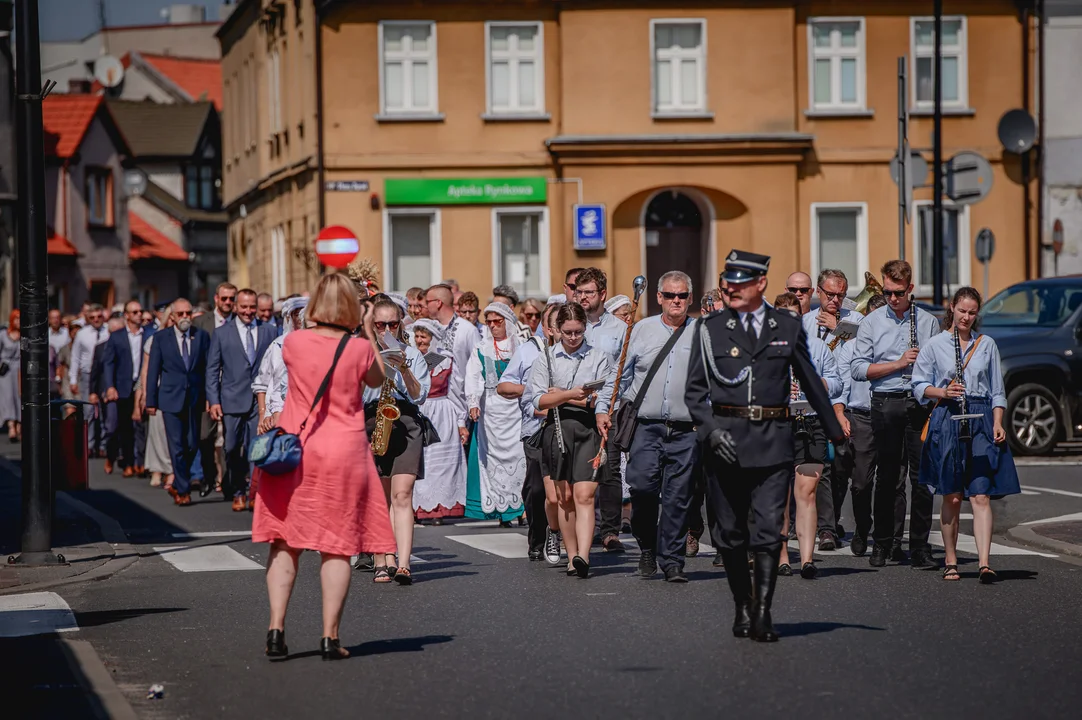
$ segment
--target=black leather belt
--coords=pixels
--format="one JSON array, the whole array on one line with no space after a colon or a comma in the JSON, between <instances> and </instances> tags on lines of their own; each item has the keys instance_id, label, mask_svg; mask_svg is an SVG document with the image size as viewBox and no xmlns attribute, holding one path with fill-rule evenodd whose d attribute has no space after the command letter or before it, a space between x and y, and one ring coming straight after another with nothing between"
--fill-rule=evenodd
<instances>
[{"instance_id":1,"label":"black leather belt","mask_svg":"<svg viewBox=\"0 0 1082 720\"><path fill-rule=\"evenodd\" d=\"M870 396L881 398L907 398L912 397L912 392L907 390L905 391L891 391L887 392L881 391L872 391Z\"/></svg>"},{"instance_id":2,"label":"black leather belt","mask_svg":"<svg viewBox=\"0 0 1082 720\"><path fill-rule=\"evenodd\" d=\"M853 414L867 417L870 416L870 410L861 408L847 408L847 412L849 412Z\"/></svg>"},{"instance_id":3,"label":"black leather belt","mask_svg":"<svg viewBox=\"0 0 1082 720\"><path fill-rule=\"evenodd\" d=\"M765 407L756 405L748 406L732 406L713 404L713 413L717 416L742 418L754 421L785 419L790 417L789 407Z\"/></svg>"}]
</instances>

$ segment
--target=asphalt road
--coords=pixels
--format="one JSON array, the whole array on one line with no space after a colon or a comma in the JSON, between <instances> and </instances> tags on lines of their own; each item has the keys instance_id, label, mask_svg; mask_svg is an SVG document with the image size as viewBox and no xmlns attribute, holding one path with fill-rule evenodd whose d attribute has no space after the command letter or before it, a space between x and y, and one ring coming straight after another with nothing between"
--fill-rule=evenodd
<instances>
[{"instance_id":1,"label":"asphalt road","mask_svg":"<svg viewBox=\"0 0 1082 720\"><path fill-rule=\"evenodd\" d=\"M731 600L722 572L711 567L709 553L688 561L691 583L681 586L633 577L636 555L594 556L595 578L579 580L525 559L525 531L470 525L417 528L413 587L376 586L368 574L356 573L340 635L354 657L326 664L319 657L320 611L317 556L305 554L287 622L288 662L269 663L262 655L268 609L264 583L265 547L252 544L244 534L251 520L218 500L175 509L165 494L138 481L102 477L80 498L117 518L145 558L107 581L73 585L57 590L75 612L80 639L90 641L141 718L284 718L321 716L499 718L732 716L773 717L796 712L806 717L1076 718L1082 699L1082 565L1016 548L1001 534L1011 524L1082 511L1082 474L1077 466L1027 467L1021 473L1029 493L997 503L995 566L1004 580L992 587L977 584L975 558L964 559L962 583L944 583L939 575L893 564L877 571L845 549L821 556L819 579L780 578L774 612L783 641L769 647L730 637ZM164 698L145 700L148 686L163 683Z\"/></svg>"}]
</instances>

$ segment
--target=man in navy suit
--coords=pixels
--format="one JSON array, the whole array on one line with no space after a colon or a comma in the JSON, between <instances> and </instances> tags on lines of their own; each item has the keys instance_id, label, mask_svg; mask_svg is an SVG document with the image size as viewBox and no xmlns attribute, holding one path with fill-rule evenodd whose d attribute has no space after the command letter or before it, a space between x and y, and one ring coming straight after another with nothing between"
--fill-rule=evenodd
<instances>
[{"instance_id":1,"label":"man in navy suit","mask_svg":"<svg viewBox=\"0 0 1082 720\"><path fill-rule=\"evenodd\" d=\"M211 342L207 365L206 389L211 418L224 421L224 448L226 456L226 475L223 484L224 492L233 494L233 510L237 512L253 508L248 498L248 479L250 467L246 456L249 443L256 433L259 418L252 383L257 374L264 354L277 336L277 329L269 325L258 325L256 320L257 296L252 289L242 289L237 294L233 319L214 333Z\"/></svg>"},{"instance_id":2,"label":"man in navy suit","mask_svg":"<svg viewBox=\"0 0 1082 720\"><path fill-rule=\"evenodd\" d=\"M191 504L190 487L192 480L202 481L202 470L199 460L199 422L205 403L205 378L210 339L205 331L192 327L192 306L188 300L179 297L173 304L174 327L158 333L152 345L147 374L146 405L148 414L153 415L161 409L164 417L168 444L175 476L170 492L178 506Z\"/></svg>"},{"instance_id":3,"label":"man in navy suit","mask_svg":"<svg viewBox=\"0 0 1082 720\"><path fill-rule=\"evenodd\" d=\"M145 433L140 432L143 423L133 420L135 392L134 388L142 368L143 347L147 338L153 333L153 329L144 329L142 325L142 308L138 301L133 300L126 304L124 314L125 327L112 333L104 345L103 374L102 385L106 388L104 397L105 401L116 405L117 427L107 446L107 459L110 464L116 464L119 454L124 477L132 477L141 463L136 462L136 447L141 434L145 442Z\"/></svg>"}]
</instances>

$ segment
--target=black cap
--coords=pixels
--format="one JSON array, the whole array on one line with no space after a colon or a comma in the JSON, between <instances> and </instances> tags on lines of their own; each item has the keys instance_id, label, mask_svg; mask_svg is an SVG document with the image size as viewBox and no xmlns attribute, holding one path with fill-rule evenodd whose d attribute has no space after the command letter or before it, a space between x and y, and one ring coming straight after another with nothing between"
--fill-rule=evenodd
<instances>
[{"instance_id":1,"label":"black cap","mask_svg":"<svg viewBox=\"0 0 1082 720\"><path fill-rule=\"evenodd\" d=\"M738 250L732 250L726 259L725 269L720 278L729 283L745 283L765 275L768 271L770 260L769 256Z\"/></svg>"}]
</instances>

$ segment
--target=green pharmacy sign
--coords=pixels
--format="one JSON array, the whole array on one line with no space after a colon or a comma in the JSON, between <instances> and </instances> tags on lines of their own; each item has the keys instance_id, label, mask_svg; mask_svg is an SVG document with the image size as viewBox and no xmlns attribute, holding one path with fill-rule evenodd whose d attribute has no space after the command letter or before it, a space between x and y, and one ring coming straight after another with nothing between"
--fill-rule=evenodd
<instances>
[{"instance_id":1,"label":"green pharmacy sign","mask_svg":"<svg viewBox=\"0 0 1082 720\"><path fill-rule=\"evenodd\" d=\"M385 179L385 204L390 205L444 205L545 203L547 196L547 183L545 177L521 177L517 178L459 179Z\"/></svg>"}]
</instances>

